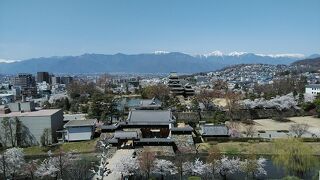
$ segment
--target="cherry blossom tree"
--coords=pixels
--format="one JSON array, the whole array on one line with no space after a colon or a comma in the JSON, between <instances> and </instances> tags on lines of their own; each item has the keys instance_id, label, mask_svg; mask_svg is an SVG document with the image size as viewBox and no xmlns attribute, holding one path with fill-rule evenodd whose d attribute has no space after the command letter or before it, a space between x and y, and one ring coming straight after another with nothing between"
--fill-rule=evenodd
<instances>
[{"instance_id":1,"label":"cherry blossom tree","mask_svg":"<svg viewBox=\"0 0 320 180\"><path fill-rule=\"evenodd\" d=\"M3 178L6 179L15 179L15 175L19 172L25 163L23 150L20 148L9 148L11 149L7 149L0 157L1 162L0 163L0 173L3 174Z\"/></svg>"},{"instance_id":2,"label":"cherry blossom tree","mask_svg":"<svg viewBox=\"0 0 320 180\"><path fill-rule=\"evenodd\" d=\"M289 94L282 96L276 96L275 98L268 100L267 100L263 98L253 100L253 101L249 99L246 99L241 102L242 106L243 106L248 109L261 108L275 108L279 110L281 110L293 108L298 109L297 104L298 106L298 104L295 98L291 92L290 94Z\"/></svg>"},{"instance_id":3,"label":"cherry blossom tree","mask_svg":"<svg viewBox=\"0 0 320 180\"><path fill-rule=\"evenodd\" d=\"M122 178L126 176L130 176L136 173L136 172L139 168L139 163L137 158L131 157L120 157L122 158L118 161L121 163L115 165L116 168L115 171L120 172Z\"/></svg>"},{"instance_id":4,"label":"cherry blossom tree","mask_svg":"<svg viewBox=\"0 0 320 180\"><path fill-rule=\"evenodd\" d=\"M209 165L205 163L198 158L196 159L192 162L185 162L184 165L184 172L185 174L196 175L200 176L204 175L207 171L209 167Z\"/></svg>"},{"instance_id":5,"label":"cherry blossom tree","mask_svg":"<svg viewBox=\"0 0 320 180\"><path fill-rule=\"evenodd\" d=\"M164 179L164 176L171 174L172 176L172 174L176 174L177 173L177 169L175 165L170 161L162 159L156 159L153 167L152 172L156 174L160 174L161 175L161 179Z\"/></svg>"},{"instance_id":6,"label":"cherry blossom tree","mask_svg":"<svg viewBox=\"0 0 320 180\"><path fill-rule=\"evenodd\" d=\"M76 158L74 154L74 152L68 152L66 153L61 150L60 149L57 155L58 156L53 156L53 155L50 150L48 153L49 158L45 159L40 165L36 172L36 175L39 177L44 177L48 176L55 177L59 179L63 179L64 177L64 173L67 172L70 167L70 166L72 163Z\"/></svg>"},{"instance_id":7,"label":"cherry blossom tree","mask_svg":"<svg viewBox=\"0 0 320 180\"><path fill-rule=\"evenodd\" d=\"M105 141L100 141L100 148L102 149L102 153L103 154L99 155L100 159L100 161L99 165L95 166L97 167L90 170L93 174L95 179L104 180L102 179L110 173L110 169L107 168L108 163L109 164L107 160L107 152L110 147L110 145L109 144L104 142Z\"/></svg>"},{"instance_id":8,"label":"cherry blossom tree","mask_svg":"<svg viewBox=\"0 0 320 180\"><path fill-rule=\"evenodd\" d=\"M217 161L216 166L217 164L216 170L225 180L228 174L234 174L236 172L240 171L240 166L241 162L239 158L233 158L235 157L230 158L226 156L224 156L219 160Z\"/></svg>"}]
</instances>

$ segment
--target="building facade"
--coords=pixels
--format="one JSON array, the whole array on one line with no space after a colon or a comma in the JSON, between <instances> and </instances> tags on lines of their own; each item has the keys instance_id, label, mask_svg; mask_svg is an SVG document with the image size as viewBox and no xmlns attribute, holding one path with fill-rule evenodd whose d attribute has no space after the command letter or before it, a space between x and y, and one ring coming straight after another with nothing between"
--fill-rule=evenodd
<instances>
[{"instance_id":1,"label":"building facade","mask_svg":"<svg viewBox=\"0 0 320 180\"><path fill-rule=\"evenodd\" d=\"M316 96L319 94L320 94L320 84L310 84L306 86L305 89L305 93L310 94Z\"/></svg>"},{"instance_id":2,"label":"building facade","mask_svg":"<svg viewBox=\"0 0 320 180\"><path fill-rule=\"evenodd\" d=\"M44 135L44 131L48 129L48 133L47 137L49 144L57 142L57 135L56 131L63 128L63 111L60 109L56 109L36 110L29 104L12 103L9 107L11 112L7 112L1 111L0 112L4 112L0 116L0 123L5 119L13 123L13 127L18 127L17 126L17 122L19 122L19 130L15 128L16 134L21 134L19 146L27 146L38 145L42 144L42 139ZM10 142L6 142L4 137L6 132L4 129L0 129L1 143L3 145L5 144L10 146Z\"/></svg>"},{"instance_id":3,"label":"building facade","mask_svg":"<svg viewBox=\"0 0 320 180\"><path fill-rule=\"evenodd\" d=\"M13 80L12 84L13 82L14 87L19 87L21 92L21 96L22 95L29 97L33 97L36 96L37 92L36 85L35 77L31 74L21 73L14 77Z\"/></svg>"}]
</instances>

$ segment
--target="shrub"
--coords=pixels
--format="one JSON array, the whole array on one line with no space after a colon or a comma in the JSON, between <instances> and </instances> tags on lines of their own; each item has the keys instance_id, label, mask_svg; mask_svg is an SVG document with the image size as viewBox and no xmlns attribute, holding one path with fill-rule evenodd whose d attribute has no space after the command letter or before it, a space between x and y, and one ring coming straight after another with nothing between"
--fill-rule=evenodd
<instances>
[{"instance_id":1,"label":"shrub","mask_svg":"<svg viewBox=\"0 0 320 180\"><path fill-rule=\"evenodd\" d=\"M265 133L267 132L263 130L259 130L258 133Z\"/></svg>"}]
</instances>

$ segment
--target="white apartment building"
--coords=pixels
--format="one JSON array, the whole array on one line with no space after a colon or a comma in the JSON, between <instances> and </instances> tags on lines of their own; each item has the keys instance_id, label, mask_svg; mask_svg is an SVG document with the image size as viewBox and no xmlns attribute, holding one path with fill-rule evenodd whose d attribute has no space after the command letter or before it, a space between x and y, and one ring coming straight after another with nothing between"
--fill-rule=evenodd
<instances>
[{"instance_id":1,"label":"white apartment building","mask_svg":"<svg viewBox=\"0 0 320 180\"><path fill-rule=\"evenodd\" d=\"M310 84L305 87L305 92L308 94L314 95L315 96L319 94L320 94L320 84Z\"/></svg>"}]
</instances>

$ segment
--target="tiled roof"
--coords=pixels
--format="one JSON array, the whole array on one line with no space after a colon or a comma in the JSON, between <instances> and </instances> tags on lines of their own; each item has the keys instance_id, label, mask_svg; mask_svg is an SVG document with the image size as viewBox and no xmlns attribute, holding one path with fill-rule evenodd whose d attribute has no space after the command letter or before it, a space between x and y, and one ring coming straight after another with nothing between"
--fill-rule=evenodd
<instances>
[{"instance_id":1,"label":"tiled roof","mask_svg":"<svg viewBox=\"0 0 320 180\"><path fill-rule=\"evenodd\" d=\"M72 120L68 122L63 126L66 127L70 127L85 126L94 126L96 121L98 120L94 119L89 119L87 120Z\"/></svg>"},{"instance_id":2,"label":"tiled roof","mask_svg":"<svg viewBox=\"0 0 320 180\"><path fill-rule=\"evenodd\" d=\"M138 133L135 131L115 131L113 139L137 139L138 137Z\"/></svg>"},{"instance_id":3,"label":"tiled roof","mask_svg":"<svg viewBox=\"0 0 320 180\"><path fill-rule=\"evenodd\" d=\"M149 125L158 124L169 124L173 122L171 111L167 110L132 110L129 115L128 119L128 123L131 124L140 124L138 125L147 124L145 125L151 124Z\"/></svg>"},{"instance_id":4,"label":"tiled roof","mask_svg":"<svg viewBox=\"0 0 320 180\"><path fill-rule=\"evenodd\" d=\"M201 131L200 129L201 135L208 136L227 136L228 134L228 128L226 126L222 125L205 125L201 126Z\"/></svg>"},{"instance_id":5,"label":"tiled roof","mask_svg":"<svg viewBox=\"0 0 320 180\"><path fill-rule=\"evenodd\" d=\"M189 126L181 127L173 127L169 130L174 131L193 131L193 128L192 127L188 125Z\"/></svg>"}]
</instances>

